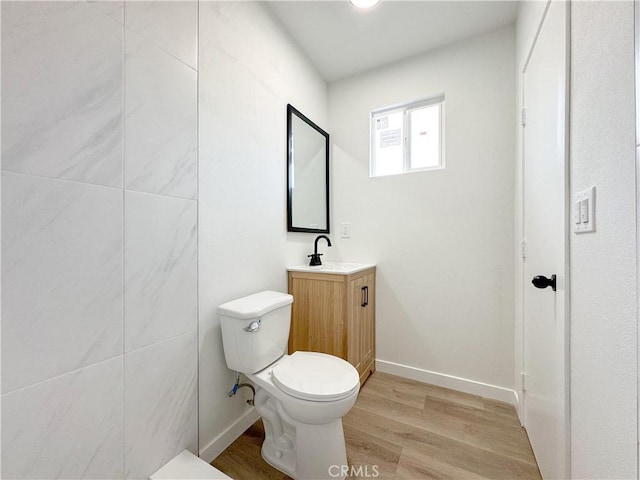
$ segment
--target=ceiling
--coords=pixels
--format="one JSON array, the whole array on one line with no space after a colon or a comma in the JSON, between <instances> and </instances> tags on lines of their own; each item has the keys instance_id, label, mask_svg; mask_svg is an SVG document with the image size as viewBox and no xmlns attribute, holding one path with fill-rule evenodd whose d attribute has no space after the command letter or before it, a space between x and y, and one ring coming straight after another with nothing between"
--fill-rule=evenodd
<instances>
[{"instance_id":1,"label":"ceiling","mask_svg":"<svg viewBox=\"0 0 640 480\"><path fill-rule=\"evenodd\" d=\"M409 1L387 0L368 10L360 10L352 7L348 0L336 1L308 1L266 1L271 10L327 81L333 81L406 58L446 44L496 29L515 22L518 1Z\"/></svg>"}]
</instances>

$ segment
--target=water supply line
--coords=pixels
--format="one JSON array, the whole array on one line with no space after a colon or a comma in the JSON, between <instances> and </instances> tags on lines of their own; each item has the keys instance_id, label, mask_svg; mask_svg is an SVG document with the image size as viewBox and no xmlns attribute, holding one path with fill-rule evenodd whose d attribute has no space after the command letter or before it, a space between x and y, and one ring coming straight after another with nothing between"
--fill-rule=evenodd
<instances>
[{"instance_id":1,"label":"water supply line","mask_svg":"<svg viewBox=\"0 0 640 480\"><path fill-rule=\"evenodd\" d=\"M240 388L246 387L251 389L252 393L252 398L246 401L250 405L254 406L255 396L256 392L254 386L249 383L240 383L240 373L236 371L236 377L235 382L232 388L227 395L230 397L235 396Z\"/></svg>"}]
</instances>

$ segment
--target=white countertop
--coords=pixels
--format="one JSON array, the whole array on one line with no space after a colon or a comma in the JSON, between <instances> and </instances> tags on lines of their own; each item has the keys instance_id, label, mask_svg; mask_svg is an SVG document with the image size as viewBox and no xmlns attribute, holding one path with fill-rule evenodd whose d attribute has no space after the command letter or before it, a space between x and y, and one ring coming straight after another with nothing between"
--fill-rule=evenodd
<instances>
[{"instance_id":1,"label":"white countertop","mask_svg":"<svg viewBox=\"0 0 640 480\"><path fill-rule=\"evenodd\" d=\"M338 274L347 275L369 269L374 267L377 265L368 263L326 262L328 263L318 266L301 265L295 266L287 267L287 271L334 274Z\"/></svg>"}]
</instances>

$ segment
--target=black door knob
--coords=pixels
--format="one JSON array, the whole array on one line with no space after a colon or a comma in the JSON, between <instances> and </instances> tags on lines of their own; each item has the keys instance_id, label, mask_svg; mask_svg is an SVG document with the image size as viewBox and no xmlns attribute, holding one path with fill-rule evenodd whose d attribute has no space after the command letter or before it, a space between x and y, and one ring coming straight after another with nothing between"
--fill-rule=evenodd
<instances>
[{"instance_id":1,"label":"black door knob","mask_svg":"<svg viewBox=\"0 0 640 480\"><path fill-rule=\"evenodd\" d=\"M543 289L551 286L553 291L556 291L556 275L554 274L550 278L540 275L533 277L532 284L537 288Z\"/></svg>"}]
</instances>

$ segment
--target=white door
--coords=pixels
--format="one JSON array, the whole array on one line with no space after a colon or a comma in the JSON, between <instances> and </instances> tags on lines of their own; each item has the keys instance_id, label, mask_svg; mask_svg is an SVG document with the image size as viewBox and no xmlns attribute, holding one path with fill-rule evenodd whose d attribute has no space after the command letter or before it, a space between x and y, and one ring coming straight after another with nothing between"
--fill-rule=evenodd
<instances>
[{"instance_id":1,"label":"white door","mask_svg":"<svg viewBox=\"0 0 640 480\"><path fill-rule=\"evenodd\" d=\"M552 0L548 7L540 30L523 73L524 101L524 130L523 134L524 234L525 248L523 288L524 310L524 422L543 478L567 478L569 474L568 450L568 317L565 307L568 299L566 269L568 254L566 199L567 171L566 141L567 125L567 2ZM553 277L556 282L556 289L549 285ZM536 287L531 283L537 276Z\"/></svg>"}]
</instances>

